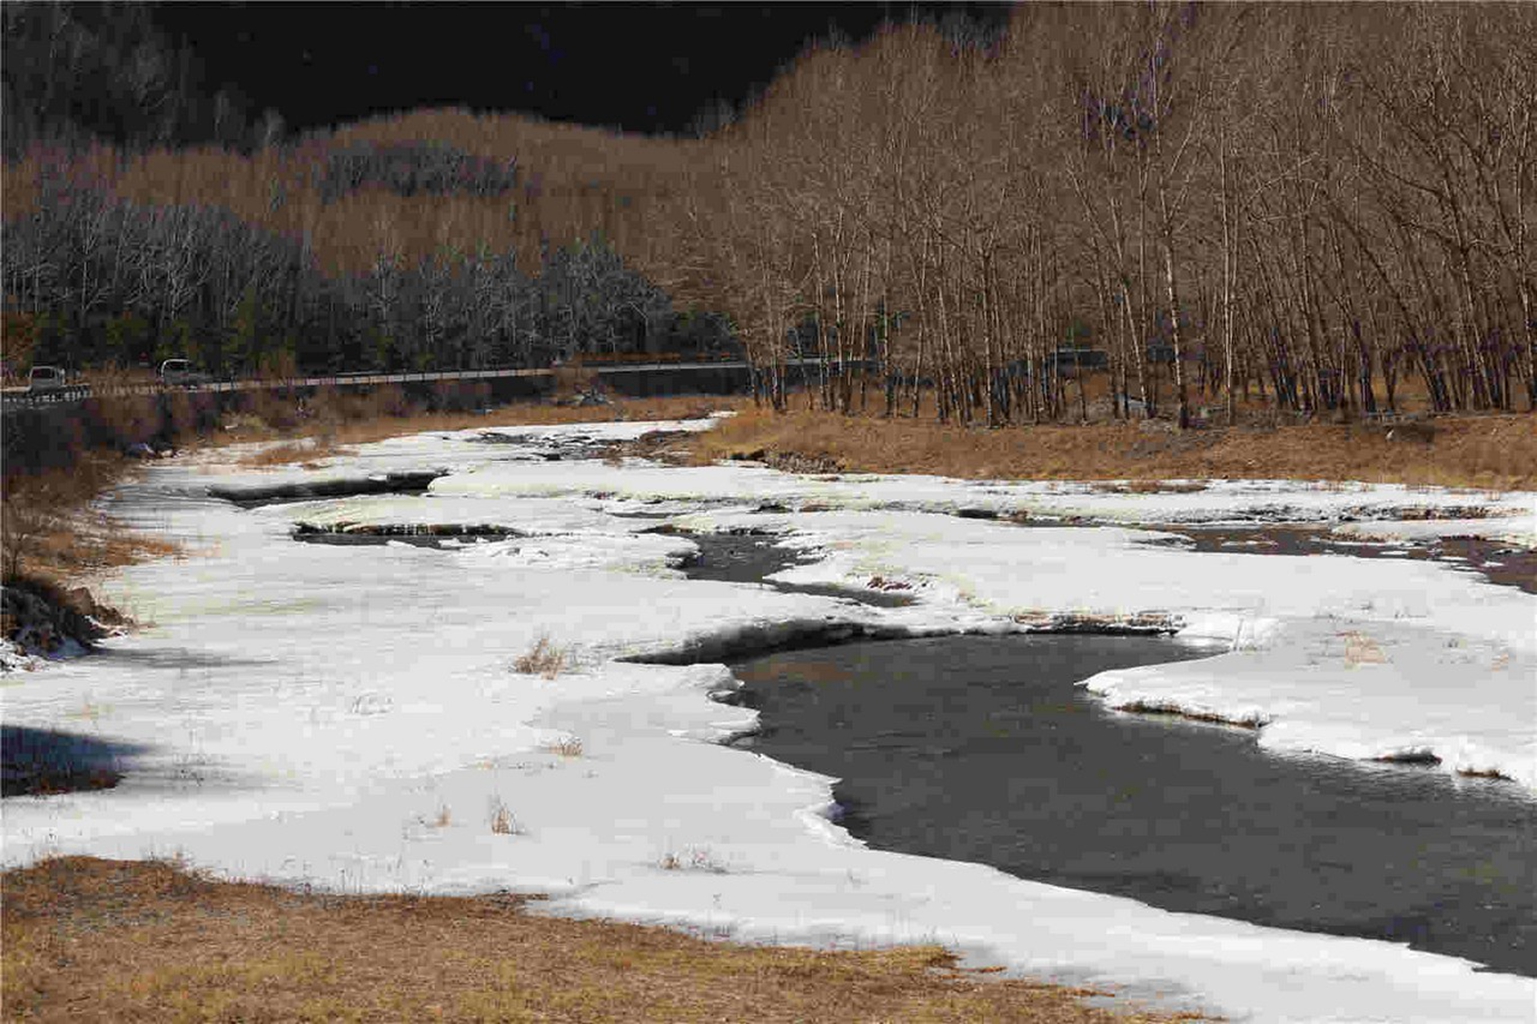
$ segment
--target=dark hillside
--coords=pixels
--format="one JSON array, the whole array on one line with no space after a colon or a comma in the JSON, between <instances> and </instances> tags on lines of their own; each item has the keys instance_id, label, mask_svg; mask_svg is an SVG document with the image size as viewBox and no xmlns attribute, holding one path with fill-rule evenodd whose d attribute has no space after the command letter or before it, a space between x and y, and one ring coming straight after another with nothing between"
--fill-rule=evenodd
<instances>
[{"instance_id":1,"label":"dark hillside","mask_svg":"<svg viewBox=\"0 0 1537 1024\"><path fill-rule=\"evenodd\" d=\"M257 116L238 86L209 80L202 59L189 47L175 43L157 24L153 8L137 3L60 3L17 0L0 8L0 35L3 39L0 73L0 108L3 112L4 154L10 160L41 140L79 149L98 139L132 150L213 142L250 150L281 128L275 110Z\"/></svg>"}]
</instances>

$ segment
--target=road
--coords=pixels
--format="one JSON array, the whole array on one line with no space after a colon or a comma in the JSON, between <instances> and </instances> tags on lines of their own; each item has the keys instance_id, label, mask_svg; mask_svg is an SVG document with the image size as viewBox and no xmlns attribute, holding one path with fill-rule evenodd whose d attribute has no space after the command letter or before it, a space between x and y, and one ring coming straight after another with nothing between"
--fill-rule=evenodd
<instances>
[{"instance_id":1,"label":"road","mask_svg":"<svg viewBox=\"0 0 1537 1024\"><path fill-rule=\"evenodd\" d=\"M217 392L274 389L334 387L493 379L511 377L550 377L555 371L549 368L509 369L407 373L383 373L369 372L276 379L269 378L214 382L199 385L169 386L157 384L99 388L83 385L30 394L25 388L6 389L1 397L5 408L79 402L92 396L109 395L155 394L166 391ZM691 370L744 370L750 365L744 361L680 362L586 366L585 370L607 376L632 373ZM816 360L806 360L803 365L814 365Z\"/></svg>"}]
</instances>

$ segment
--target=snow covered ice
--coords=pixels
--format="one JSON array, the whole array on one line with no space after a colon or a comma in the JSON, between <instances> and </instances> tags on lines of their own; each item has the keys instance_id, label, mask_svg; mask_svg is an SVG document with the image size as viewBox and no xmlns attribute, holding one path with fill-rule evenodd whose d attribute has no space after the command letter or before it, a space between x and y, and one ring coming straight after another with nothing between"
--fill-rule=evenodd
<instances>
[{"instance_id":1,"label":"snow covered ice","mask_svg":"<svg viewBox=\"0 0 1537 1024\"><path fill-rule=\"evenodd\" d=\"M6 725L56 729L142 746L116 789L5 801L5 864L60 852L131 858L174 854L223 875L354 891L468 892L504 889L551 894L545 911L667 923L738 939L859 945L933 940L1037 978L1101 986L1132 998L1252 1020L1534 1020L1537 983L1389 943L1278 930L1015 879L989 867L869 850L824 818L833 781L715 742L751 727L755 713L708 699L734 682L724 666L643 664L621 659L795 628L849 628L889 634L1028 631L1073 622L1165 627L1211 648L1212 658L1105 673L1083 683L1115 706L1167 708L1258 724L1261 745L1365 759L1434 754L1444 770L1499 774L1537 790L1537 597L1422 561L1187 552L1142 523L1313 522L1387 539L1472 530L1530 546L1535 496L1372 486L1223 481L1152 495L1089 485L862 475L798 476L749 465L684 468L578 458L591 445L704 424L621 424L526 428L423 435L363 446L311 469L238 468L230 448L153 466L106 502L125 524L181 542L186 557L131 567L106 582L102 596L147 626L96 656L7 674L2 691ZM692 531L763 530L805 559L777 579L864 587L875 577L910 587L916 603L893 609L757 586L686 579L679 568L695 549L688 537L646 532L663 521ZM441 470L424 494L346 497L242 508L207 494L285 483ZM507 539L458 538L439 550L394 543L360 549L293 542L299 523L321 530L459 525L503 529ZM572 669L551 679L510 670L541 636L569 650ZM510 835L489 827L499 808L510 814Z\"/></svg>"}]
</instances>

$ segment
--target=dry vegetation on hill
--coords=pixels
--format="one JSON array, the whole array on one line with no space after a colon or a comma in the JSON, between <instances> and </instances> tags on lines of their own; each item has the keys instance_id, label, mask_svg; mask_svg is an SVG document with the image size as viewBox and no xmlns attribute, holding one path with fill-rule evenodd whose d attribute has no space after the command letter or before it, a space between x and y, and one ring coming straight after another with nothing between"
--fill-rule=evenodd
<instances>
[{"instance_id":1,"label":"dry vegetation on hill","mask_svg":"<svg viewBox=\"0 0 1537 1024\"><path fill-rule=\"evenodd\" d=\"M724 232L712 226L699 241L727 271L733 308L759 361L773 365L785 351L786 328L814 317L819 347L839 356L874 354L899 369L896 386L933 379L939 417L991 423L1061 417L1070 399L1043 368L1061 346L1086 343L1102 351L1121 394L1148 409L1167 404L1183 423L1192 407L1268 387L1270 404L1287 411L1393 407L1395 384L1419 377L1437 409L1510 408L1521 393L1532 403L1537 345L1531 257L1537 55L1533 9L1512 5L1457 7L1142 4L1019 8L999 46L956 49L925 29L896 29L857 52L815 52L773 86L763 104L727 135ZM824 387L821 405L848 409L854 381L842 376Z\"/></svg>"},{"instance_id":2,"label":"dry vegetation on hill","mask_svg":"<svg viewBox=\"0 0 1537 1024\"><path fill-rule=\"evenodd\" d=\"M759 397L786 404L784 359L798 350L878 367L872 374L838 370L816 385L820 407L930 408L941 420L990 424L1068 419L1075 396L1053 371L1062 350L1080 351L1114 382L1116 412L1131 420L1163 410L1180 420L1251 397L1289 414L1395 410L1408 387L1421 388L1434 411L1516 409L1537 401L1537 296L1531 238L1537 194L1537 13L1529 5L1156 5L1022 5L1000 40L961 45L930 26L894 26L860 48L812 47L735 123L702 140L647 138L505 116L430 110L362 123L245 156L212 148L125 156L102 148L74 156L39 148L6 167L8 346L63 330L195 346L253 365L276 350L310 362L337 357L444 366L547 357L563 343L630 350L687 333L660 304L612 293L607 311L587 315L570 290L619 288L614 271L589 264L542 289L514 279L597 237L678 309L728 311L760 374ZM110 244L90 204L66 202L84 188L143 209L228 209L247 233L207 224L262 255L200 275L201 221L157 213L143 230L154 253L139 290L106 298L103 267L77 254ZM61 268L22 226L39 211L71 254ZM336 188L338 159L360 176Z\"/></svg>"}]
</instances>

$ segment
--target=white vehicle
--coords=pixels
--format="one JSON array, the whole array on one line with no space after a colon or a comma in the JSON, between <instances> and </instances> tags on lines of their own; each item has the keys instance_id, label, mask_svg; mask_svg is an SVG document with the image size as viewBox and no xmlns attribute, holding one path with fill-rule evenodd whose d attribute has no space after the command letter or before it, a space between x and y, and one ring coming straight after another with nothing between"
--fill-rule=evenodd
<instances>
[{"instance_id":1,"label":"white vehicle","mask_svg":"<svg viewBox=\"0 0 1537 1024\"><path fill-rule=\"evenodd\" d=\"M36 394L61 390L67 386L67 375L64 369L52 366L41 365L32 367L30 371L27 389L29 394Z\"/></svg>"},{"instance_id":2,"label":"white vehicle","mask_svg":"<svg viewBox=\"0 0 1537 1024\"><path fill-rule=\"evenodd\" d=\"M208 382L210 378L206 375L193 371L188 360L183 358L174 358L163 361L157 373L163 385L194 386Z\"/></svg>"}]
</instances>

